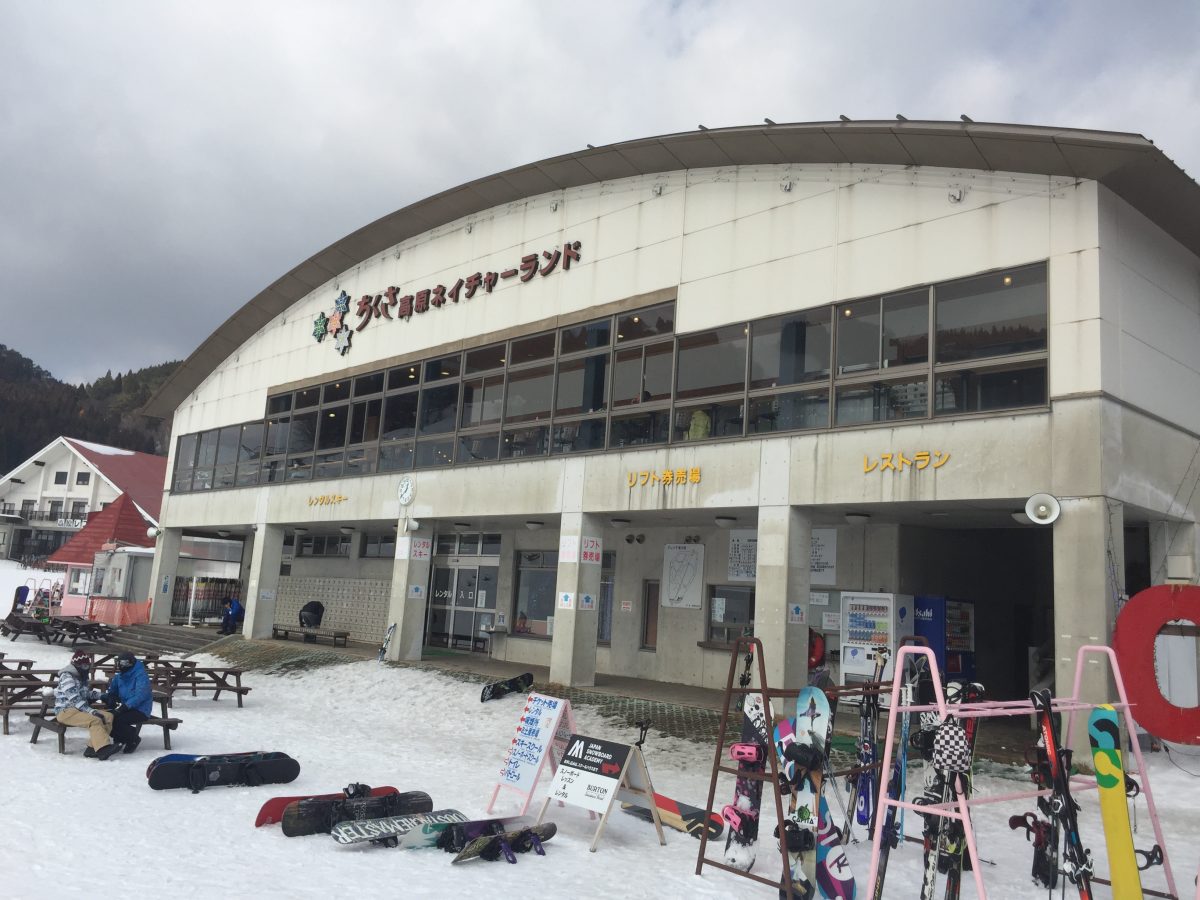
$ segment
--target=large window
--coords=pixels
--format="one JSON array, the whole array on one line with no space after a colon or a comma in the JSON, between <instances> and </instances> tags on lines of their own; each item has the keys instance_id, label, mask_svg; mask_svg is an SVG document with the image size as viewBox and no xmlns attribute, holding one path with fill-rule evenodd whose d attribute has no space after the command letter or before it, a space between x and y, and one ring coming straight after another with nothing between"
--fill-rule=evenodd
<instances>
[{"instance_id":1,"label":"large window","mask_svg":"<svg viewBox=\"0 0 1200 900\"><path fill-rule=\"evenodd\" d=\"M554 551L522 551L517 554L517 573L515 591L515 608L513 612L511 633L516 636L552 636L554 621L558 554Z\"/></svg>"},{"instance_id":2,"label":"large window","mask_svg":"<svg viewBox=\"0 0 1200 900\"><path fill-rule=\"evenodd\" d=\"M708 640L719 643L731 643L739 637L753 635L755 600L754 586L738 585L709 585L709 617Z\"/></svg>"},{"instance_id":3,"label":"large window","mask_svg":"<svg viewBox=\"0 0 1200 900\"><path fill-rule=\"evenodd\" d=\"M176 491L480 463L669 444L678 444L1043 407L1047 404L1047 265L1040 263L932 285L926 285L676 336L673 302L506 340L269 396L263 421L180 437L172 482Z\"/></svg>"}]
</instances>

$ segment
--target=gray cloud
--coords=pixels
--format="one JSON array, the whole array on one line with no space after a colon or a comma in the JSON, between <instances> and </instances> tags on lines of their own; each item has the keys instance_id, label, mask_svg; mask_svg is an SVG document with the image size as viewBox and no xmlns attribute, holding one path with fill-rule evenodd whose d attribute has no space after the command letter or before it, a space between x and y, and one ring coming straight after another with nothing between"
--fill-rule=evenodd
<instances>
[{"instance_id":1,"label":"gray cloud","mask_svg":"<svg viewBox=\"0 0 1200 900\"><path fill-rule=\"evenodd\" d=\"M199 5L123 0L89 5L0 0L0 49L7 69L0 91L0 307L6 326L1 339L67 382L184 357L263 286L340 236L421 197L505 168L575 149L696 127L836 119L840 112L855 118L958 118L1142 132L1187 170L1199 172L1200 5L1100 2L974 4L935 2L911 4L613 0L605 4L426 2L323 2L214 0Z\"/></svg>"}]
</instances>

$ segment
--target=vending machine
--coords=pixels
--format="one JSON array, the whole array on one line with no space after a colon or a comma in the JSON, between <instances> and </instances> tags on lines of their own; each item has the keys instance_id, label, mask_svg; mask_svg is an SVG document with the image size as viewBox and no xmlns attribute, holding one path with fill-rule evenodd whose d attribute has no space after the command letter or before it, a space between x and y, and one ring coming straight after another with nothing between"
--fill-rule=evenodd
<instances>
[{"instance_id":1,"label":"vending machine","mask_svg":"<svg viewBox=\"0 0 1200 900\"><path fill-rule=\"evenodd\" d=\"M920 596L915 599L914 619L917 635L926 639L937 660L940 671L948 680L971 680L975 679L974 610L972 602L936 596Z\"/></svg>"},{"instance_id":2,"label":"vending machine","mask_svg":"<svg viewBox=\"0 0 1200 900\"><path fill-rule=\"evenodd\" d=\"M844 685L867 681L874 677L878 650L882 647L888 650L888 660L883 672L883 681L891 681L895 656L899 639L912 633L913 596L888 593L842 592L841 597L841 639L839 684ZM891 698L885 693L880 696L881 705L886 706Z\"/></svg>"}]
</instances>

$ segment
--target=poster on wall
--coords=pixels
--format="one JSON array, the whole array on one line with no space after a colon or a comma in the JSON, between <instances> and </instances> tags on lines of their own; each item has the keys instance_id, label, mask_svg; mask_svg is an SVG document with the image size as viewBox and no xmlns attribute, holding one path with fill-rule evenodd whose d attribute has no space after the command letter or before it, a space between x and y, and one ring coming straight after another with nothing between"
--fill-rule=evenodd
<instances>
[{"instance_id":1,"label":"poster on wall","mask_svg":"<svg viewBox=\"0 0 1200 900\"><path fill-rule=\"evenodd\" d=\"M837 530L832 528L813 528L811 534L810 582L814 584L833 585L837 584L836 569L836 558Z\"/></svg>"},{"instance_id":2,"label":"poster on wall","mask_svg":"<svg viewBox=\"0 0 1200 900\"><path fill-rule=\"evenodd\" d=\"M840 612L822 612L822 630L828 632L840 632L841 627L840 622Z\"/></svg>"},{"instance_id":3,"label":"poster on wall","mask_svg":"<svg viewBox=\"0 0 1200 900\"><path fill-rule=\"evenodd\" d=\"M660 602L663 607L698 609L702 608L702 599L704 579L704 548L702 544L667 544L664 548L662 587Z\"/></svg>"},{"instance_id":4,"label":"poster on wall","mask_svg":"<svg viewBox=\"0 0 1200 900\"><path fill-rule=\"evenodd\" d=\"M734 529L729 532L729 542L727 579L732 582L754 582L756 578L757 552L757 531L753 529Z\"/></svg>"}]
</instances>

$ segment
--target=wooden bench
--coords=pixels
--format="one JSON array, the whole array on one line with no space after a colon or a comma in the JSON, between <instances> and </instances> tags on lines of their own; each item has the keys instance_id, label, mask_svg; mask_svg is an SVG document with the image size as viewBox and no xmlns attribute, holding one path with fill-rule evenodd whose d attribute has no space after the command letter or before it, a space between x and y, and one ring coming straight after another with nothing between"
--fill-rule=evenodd
<instances>
[{"instance_id":1,"label":"wooden bench","mask_svg":"<svg viewBox=\"0 0 1200 900\"><path fill-rule=\"evenodd\" d=\"M347 646L348 632L326 629L275 624L272 627L272 639L281 638L288 641L290 633L297 633L313 639L312 643L319 638L326 638L331 640L332 646Z\"/></svg>"},{"instance_id":2,"label":"wooden bench","mask_svg":"<svg viewBox=\"0 0 1200 900\"><path fill-rule=\"evenodd\" d=\"M30 742L35 745L43 728L55 732L58 740L58 753L65 754L65 741L66 731L72 727L58 721L52 711L52 698L44 698L39 711L26 713L27 717L34 726ZM181 723L181 719L166 717L166 701L161 701L163 716L151 716L134 726L139 738L142 726L162 727L164 748L171 751L170 732L178 728ZM85 729L79 728L81 732Z\"/></svg>"}]
</instances>

